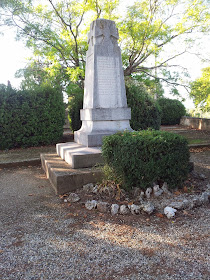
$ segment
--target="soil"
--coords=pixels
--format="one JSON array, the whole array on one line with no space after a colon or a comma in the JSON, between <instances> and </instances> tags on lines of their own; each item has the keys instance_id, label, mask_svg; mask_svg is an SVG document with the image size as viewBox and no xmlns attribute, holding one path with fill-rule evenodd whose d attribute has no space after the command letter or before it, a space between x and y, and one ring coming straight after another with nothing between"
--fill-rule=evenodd
<instances>
[{"instance_id":1,"label":"soil","mask_svg":"<svg viewBox=\"0 0 210 280\"><path fill-rule=\"evenodd\" d=\"M161 130L166 131L167 131L179 134L185 137L189 140L189 142L193 144L193 143L198 144L198 143L205 144L210 144L210 131L199 130L197 129L192 129L192 128L179 125L174 125L176 126L161 126Z\"/></svg>"}]
</instances>

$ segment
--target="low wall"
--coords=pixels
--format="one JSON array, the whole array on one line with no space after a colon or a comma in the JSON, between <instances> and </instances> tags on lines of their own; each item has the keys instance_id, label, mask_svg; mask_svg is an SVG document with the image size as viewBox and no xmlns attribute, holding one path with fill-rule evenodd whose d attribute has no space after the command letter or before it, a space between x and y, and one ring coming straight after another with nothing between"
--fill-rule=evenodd
<instances>
[{"instance_id":1,"label":"low wall","mask_svg":"<svg viewBox=\"0 0 210 280\"><path fill-rule=\"evenodd\" d=\"M182 117L180 121L180 125L187 126L193 128L202 130L206 130L210 131L210 119L201 118L189 117L184 117L186 116Z\"/></svg>"}]
</instances>

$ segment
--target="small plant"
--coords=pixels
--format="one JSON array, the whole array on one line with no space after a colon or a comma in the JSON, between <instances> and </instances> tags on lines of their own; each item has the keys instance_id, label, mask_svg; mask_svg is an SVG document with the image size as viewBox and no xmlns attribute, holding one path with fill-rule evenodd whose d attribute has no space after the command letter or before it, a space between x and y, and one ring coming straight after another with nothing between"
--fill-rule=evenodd
<instances>
[{"instance_id":1,"label":"small plant","mask_svg":"<svg viewBox=\"0 0 210 280\"><path fill-rule=\"evenodd\" d=\"M180 122L181 117L185 115L186 114L186 110L184 106L180 101L172 99L165 98L161 98L157 100L158 105L159 104L161 111L161 124L164 125L172 125L179 124Z\"/></svg>"},{"instance_id":2,"label":"small plant","mask_svg":"<svg viewBox=\"0 0 210 280\"><path fill-rule=\"evenodd\" d=\"M129 189L133 187L138 187L144 190L152 185L152 183L158 181L167 182L170 188L181 187L183 183L186 179L189 171L189 152L187 140L183 137L179 135L162 131L141 131L137 132L121 132L104 138L102 149L102 154L105 162L113 171L113 176L119 178L124 189Z\"/></svg>"}]
</instances>

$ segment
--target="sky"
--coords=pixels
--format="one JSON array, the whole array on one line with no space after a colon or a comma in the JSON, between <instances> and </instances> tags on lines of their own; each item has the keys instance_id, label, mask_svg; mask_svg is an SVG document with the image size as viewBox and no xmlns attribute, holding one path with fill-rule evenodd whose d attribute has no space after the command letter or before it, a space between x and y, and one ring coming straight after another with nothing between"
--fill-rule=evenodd
<instances>
[{"instance_id":1,"label":"sky","mask_svg":"<svg viewBox=\"0 0 210 280\"><path fill-rule=\"evenodd\" d=\"M25 47L24 42L15 40L15 28L4 27L6 28L1 31L4 31L4 36L0 35L0 83L7 84L8 80L10 81L13 87L18 88L22 79L15 78L15 74L18 69L24 68L27 64L27 58L31 56L32 52L27 48ZM182 63L182 65L187 67L191 76L191 79L194 80L200 76L201 76L201 69L207 66L206 64L202 64L200 60L196 56L186 55L177 59L177 63ZM187 98L184 104L187 109L195 108L194 107L193 101ZM185 98L187 94L184 89L180 88L179 90ZM171 95L167 94L167 90L165 96L169 98L173 98ZM209 44L208 43L202 48L208 48Z\"/></svg>"},{"instance_id":2,"label":"sky","mask_svg":"<svg viewBox=\"0 0 210 280\"><path fill-rule=\"evenodd\" d=\"M23 42L15 40L15 29L13 28L6 28L1 31L4 31L4 35L0 35L0 84L7 84L8 80L10 81L13 87L17 87L20 85L21 79L18 79L13 76L15 76L15 72L20 69L25 67L27 63L27 59L31 54L30 50L25 47Z\"/></svg>"}]
</instances>

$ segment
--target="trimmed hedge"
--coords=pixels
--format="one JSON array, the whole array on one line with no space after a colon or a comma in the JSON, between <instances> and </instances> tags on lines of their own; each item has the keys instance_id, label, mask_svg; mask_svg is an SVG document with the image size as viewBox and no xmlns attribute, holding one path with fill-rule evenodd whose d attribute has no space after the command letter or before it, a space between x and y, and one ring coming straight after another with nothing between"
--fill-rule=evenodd
<instances>
[{"instance_id":1,"label":"trimmed hedge","mask_svg":"<svg viewBox=\"0 0 210 280\"><path fill-rule=\"evenodd\" d=\"M1 86L0 89L0 149L9 149L19 147L26 147L52 144L56 143L62 136L63 132L64 118L65 114L62 93L48 86L37 87L32 91L18 91L11 88L12 87Z\"/></svg>"},{"instance_id":2,"label":"trimmed hedge","mask_svg":"<svg viewBox=\"0 0 210 280\"><path fill-rule=\"evenodd\" d=\"M180 122L181 117L185 115L186 114L186 110L184 105L178 100L165 98L161 98L157 100L157 102L159 105L161 109L161 124L164 125L172 125L179 124Z\"/></svg>"},{"instance_id":3,"label":"trimmed hedge","mask_svg":"<svg viewBox=\"0 0 210 280\"><path fill-rule=\"evenodd\" d=\"M131 119L130 124L133 130L142 130L150 128L157 130L160 128L161 120L161 114L160 109L158 105L149 95L144 85L141 83L136 82L132 81L127 81L126 84L126 91L128 107L132 108L131 109Z\"/></svg>"},{"instance_id":4,"label":"trimmed hedge","mask_svg":"<svg viewBox=\"0 0 210 280\"><path fill-rule=\"evenodd\" d=\"M80 109L84 108L83 107L83 94L84 90L77 85L76 84L72 84L67 90L68 96L69 96L68 103L68 116L70 124L70 128L72 131L76 131L80 129L82 124L81 120L80 119Z\"/></svg>"},{"instance_id":5,"label":"trimmed hedge","mask_svg":"<svg viewBox=\"0 0 210 280\"><path fill-rule=\"evenodd\" d=\"M105 164L108 164L112 169L117 179L120 179L124 188L129 189L133 187L138 187L144 190L152 185L153 182L167 182L170 188L181 187L183 183L186 179L189 171L189 152L187 140L183 137L179 135L162 131L141 131L137 132L128 132L118 133L110 136L104 137L102 149L102 153Z\"/></svg>"}]
</instances>

